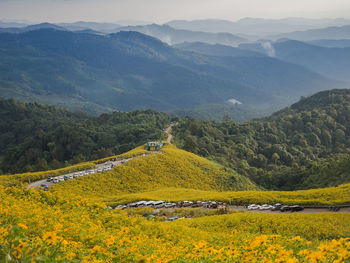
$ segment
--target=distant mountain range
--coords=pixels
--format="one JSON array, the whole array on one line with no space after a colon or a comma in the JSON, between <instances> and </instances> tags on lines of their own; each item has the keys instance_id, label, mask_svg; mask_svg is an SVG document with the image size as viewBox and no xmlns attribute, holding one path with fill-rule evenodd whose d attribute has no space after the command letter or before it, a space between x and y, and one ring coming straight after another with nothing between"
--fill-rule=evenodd
<instances>
[{"instance_id":1,"label":"distant mountain range","mask_svg":"<svg viewBox=\"0 0 350 263\"><path fill-rule=\"evenodd\" d=\"M223 32L228 32L234 34L244 34L247 39L249 35L258 37L265 37L271 35L284 33L288 33L296 31L303 31L313 29L323 28L333 26L339 26L350 25L350 20L342 19L314 19L296 18L274 19L246 18L234 22L225 20L218 20L212 19L188 21L184 20L176 20L168 22L167 24L176 29L183 29L195 31L214 32L212 33Z\"/></svg>"},{"instance_id":2,"label":"distant mountain range","mask_svg":"<svg viewBox=\"0 0 350 263\"><path fill-rule=\"evenodd\" d=\"M39 24L29 25L22 27L8 27L0 28L0 33L22 33L31 31L35 30L44 29L51 29L63 31L67 31L69 30L65 28L54 24L48 23L41 23Z\"/></svg>"},{"instance_id":3,"label":"distant mountain range","mask_svg":"<svg viewBox=\"0 0 350 263\"><path fill-rule=\"evenodd\" d=\"M80 22L68 23L59 23L58 26L60 26L72 31L91 30L92 30L104 33L111 33L115 32L115 29L121 27L121 25L113 23L106 23L90 22L78 21Z\"/></svg>"},{"instance_id":4,"label":"distant mountain range","mask_svg":"<svg viewBox=\"0 0 350 263\"><path fill-rule=\"evenodd\" d=\"M318 40L315 40L307 42L310 44L319 46L324 47L337 48L341 48L350 47L350 39L328 40L330 39L322 39Z\"/></svg>"},{"instance_id":5,"label":"distant mountain range","mask_svg":"<svg viewBox=\"0 0 350 263\"><path fill-rule=\"evenodd\" d=\"M269 39L275 40L277 39L284 38L303 41L310 41L324 39L334 40L345 39L350 39L350 25L345 25L347 26L329 27L309 30L303 31L298 31L289 33L285 33L267 37Z\"/></svg>"},{"instance_id":6,"label":"distant mountain range","mask_svg":"<svg viewBox=\"0 0 350 263\"><path fill-rule=\"evenodd\" d=\"M185 30L178 30L166 25L160 25L154 24L142 26L125 26L123 27L115 24L84 22L77 22L75 23L63 23L56 25L57 24L44 23L22 27L0 28L0 33L22 33L39 29L52 29L64 31L69 31L80 32L102 35L100 34L116 33L122 31L133 31L138 32L157 38L166 43L171 44L176 44L186 42L203 42L212 44L216 44L216 43L225 45L236 46L240 43L249 41L248 40L228 33L219 33L197 32Z\"/></svg>"},{"instance_id":7,"label":"distant mountain range","mask_svg":"<svg viewBox=\"0 0 350 263\"><path fill-rule=\"evenodd\" d=\"M350 47L344 48L329 48L313 45L298 41L292 40L281 40L274 42L269 42L253 43L240 45L241 48L256 52L261 52L279 59L304 66L312 70L328 77L344 81L350 81Z\"/></svg>"},{"instance_id":8,"label":"distant mountain range","mask_svg":"<svg viewBox=\"0 0 350 263\"><path fill-rule=\"evenodd\" d=\"M194 108L208 104L224 104L231 99L236 99L245 105L260 108L274 107L279 108L289 104L303 95L307 95L321 90L338 87L343 87L341 83L326 78L304 67L261 55L242 57L228 57L210 56L176 49L152 37L136 32L122 32L105 36L85 33L77 33L55 29L40 29L17 34L4 33L0 34L0 97L12 97L22 100L54 104L74 109L82 109L92 113L119 110L125 111L142 108L153 108L166 111L187 108Z\"/></svg>"},{"instance_id":9,"label":"distant mountain range","mask_svg":"<svg viewBox=\"0 0 350 263\"><path fill-rule=\"evenodd\" d=\"M212 33L195 31L175 29L167 25L163 25L151 24L153 25L139 26L132 26L122 27L116 30L119 31L134 31L149 35L157 38L166 43L171 44L177 44L185 42L203 42L213 44L220 44L232 46L235 46L243 42L247 42L248 40L238 36L233 35L229 33Z\"/></svg>"}]
</instances>

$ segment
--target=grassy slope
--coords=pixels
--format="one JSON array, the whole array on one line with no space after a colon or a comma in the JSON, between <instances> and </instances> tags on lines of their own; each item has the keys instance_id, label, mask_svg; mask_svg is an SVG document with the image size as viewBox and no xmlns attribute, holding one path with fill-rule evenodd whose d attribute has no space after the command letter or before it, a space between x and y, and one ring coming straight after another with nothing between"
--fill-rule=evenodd
<instances>
[{"instance_id":1,"label":"grassy slope","mask_svg":"<svg viewBox=\"0 0 350 263\"><path fill-rule=\"evenodd\" d=\"M256 190L259 188L246 178L239 175L232 170L227 169L209 161L196 155L176 148L173 146L169 145L164 147L161 154L156 154L133 160L106 173L88 176L68 181L58 184L53 187L53 191L63 192L72 191L82 196L92 197L96 197L103 200L112 200L118 198L122 195L162 189L171 187L213 191L244 190Z\"/></svg>"},{"instance_id":2,"label":"grassy slope","mask_svg":"<svg viewBox=\"0 0 350 263\"><path fill-rule=\"evenodd\" d=\"M125 203L143 199L175 201L186 200L217 200L234 204L263 203L269 203L282 202L288 204L321 205L338 204L348 204L350 200L350 184L346 184L335 187L297 191L261 191L246 178L238 175L231 170L226 169L194 154L178 149L173 146L166 146L163 150L163 154L157 154L133 160L120 167L115 168L111 172L83 177L55 185L52 190L63 193L73 192L84 197L95 198L113 204ZM249 190L247 191L236 191L238 190Z\"/></svg>"}]
</instances>

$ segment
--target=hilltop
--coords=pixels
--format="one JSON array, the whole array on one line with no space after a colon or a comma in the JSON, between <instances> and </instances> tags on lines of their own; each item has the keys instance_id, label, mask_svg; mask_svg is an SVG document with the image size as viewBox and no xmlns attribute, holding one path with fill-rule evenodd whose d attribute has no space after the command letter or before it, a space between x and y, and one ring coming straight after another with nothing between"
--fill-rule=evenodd
<instances>
[{"instance_id":1,"label":"hilltop","mask_svg":"<svg viewBox=\"0 0 350 263\"><path fill-rule=\"evenodd\" d=\"M112 201L119 198L121 195L139 193L172 187L177 188L181 188L218 191L257 190L259 188L247 178L239 175L235 171L221 166L196 155L179 149L171 145L167 145L157 154L153 154L129 161L123 165L119 166L108 172L86 176L54 185L52 189L55 192L66 192L72 191L77 195L105 201Z\"/></svg>"}]
</instances>

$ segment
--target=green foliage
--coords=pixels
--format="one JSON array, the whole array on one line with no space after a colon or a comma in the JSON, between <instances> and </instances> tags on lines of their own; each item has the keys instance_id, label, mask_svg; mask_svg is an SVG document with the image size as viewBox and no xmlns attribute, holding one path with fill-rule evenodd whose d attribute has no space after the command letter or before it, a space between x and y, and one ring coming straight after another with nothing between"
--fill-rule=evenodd
<instances>
[{"instance_id":1,"label":"green foliage","mask_svg":"<svg viewBox=\"0 0 350 263\"><path fill-rule=\"evenodd\" d=\"M98 117L89 116L82 112L74 112L36 103L21 103L10 100L0 100L0 169L5 173L18 173L61 168L69 165L123 153L145 143L146 141L160 139L164 136L162 130L169 121L169 115L151 110L140 110L127 113L117 112L110 114L103 114Z\"/></svg>"},{"instance_id":2,"label":"green foliage","mask_svg":"<svg viewBox=\"0 0 350 263\"><path fill-rule=\"evenodd\" d=\"M246 175L258 184L269 189L281 189L290 190L294 189L331 186L350 181L348 169L350 146L350 90L333 90L319 93L309 98L304 99L288 108L276 113L270 117L241 124L229 121L219 123L214 121L201 121L188 118L181 121L176 128L176 143L183 148L219 162L235 169L240 173ZM319 167L316 163L322 163Z\"/></svg>"}]
</instances>

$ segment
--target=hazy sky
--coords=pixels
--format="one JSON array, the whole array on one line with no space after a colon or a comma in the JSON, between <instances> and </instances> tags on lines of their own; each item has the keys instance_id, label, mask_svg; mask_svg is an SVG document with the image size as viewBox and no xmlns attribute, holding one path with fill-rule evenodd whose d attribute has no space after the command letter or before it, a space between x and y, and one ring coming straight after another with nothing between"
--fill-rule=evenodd
<instances>
[{"instance_id":1,"label":"hazy sky","mask_svg":"<svg viewBox=\"0 0 350 263\"><path fill-rule=\"evenodd\" d=\"M81 20L88 21L99 21L114 22L120 20L140 20L160 23L175 19L186 19L191 20L196 19L213 18L235 20L245 17L278 18L289 17L326 18L344 17L350 19L350 0L0 0L0 19L26 19L35 22L49 21L50 22L69 22Z\"/></svg>"}]
</instances>

